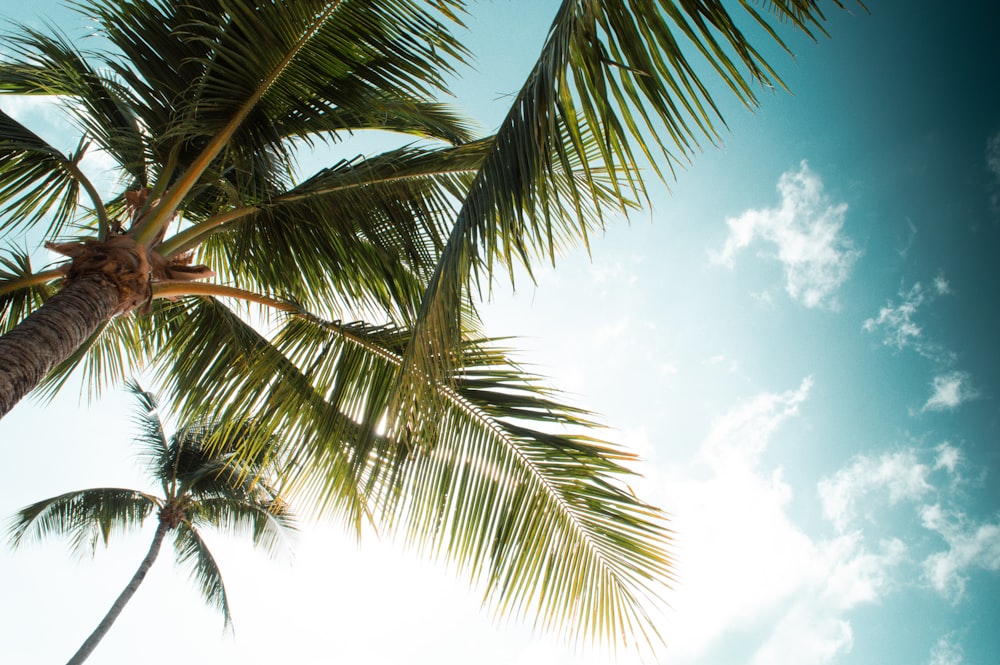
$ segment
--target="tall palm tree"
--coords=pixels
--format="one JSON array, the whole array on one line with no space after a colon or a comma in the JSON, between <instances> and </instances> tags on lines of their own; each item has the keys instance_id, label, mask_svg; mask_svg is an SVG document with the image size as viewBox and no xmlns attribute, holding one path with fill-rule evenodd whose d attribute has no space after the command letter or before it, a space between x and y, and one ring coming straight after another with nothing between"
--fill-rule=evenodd
<instances>
[{"instance_id":1,"label":"tall palm tree","mask_svg":"<svg viewBox=\"0 0 1000 665\"><path fill-rule=\"evenodd\" d=\"M0 63L0 93L59 96L83 134L78 148L66 154L0 110L0 232L36 230L65 262L35 270L27 252L7 250L0 278L0 416L37 385L52 391L78 366L95 390L145 367L155 367L184 417L256 414L265 431L289 431L287 476L326 510L357 525L367 518L402 531L430 550L452 558L483 583L497 610L535 616L540 623L574 635L616 642L634 633L653 634L646 605L671 578L663 515L630 493L631 453L592 437L589 416L563 404L481 333L472 296L498 273L513 274L580 242L644 196L641 163L664 175L686 160L701 141L715 141L721 120L709 88L721 83L747 105L756 104L755 86L781 83L740 26L759 25L764 39L783 46L776 22L810 34L823 31L820 0L746 0L735 17L719 0L562 0L538 58L496 134L477 139L460 116L434 100L469 54L452 33L465 9L465 0L97 0L78 4L101 36L98 53L80 50L64 35L20 27L6 36L7 57ZM371 156L347 159L302 178L294 166L298 146L335 143L361 129L395 132L418 142ZM122 189L106 199L79 166L91 145L117 162ZM247 302L277 315L277 330L261 335ZM251 457L266 448L263 436L240 452Z\"/></svg>"},{"instance_id":2,"label":"tall palm tree","mask_svg":"<svg viewBox=\"0 0 1000 665\"><path fill-rule=\"evenodd\" d=\"M199 422L181 427L168 440L153 395L131 385L141 405L139 443L152 479L162 487L162 497L135 490L116 488L93 488L66 493L24 507L11 521L9 536L14 546L49 535L69 535L78 547L89 547L92 554L100 539L106 546L111 532L138 527L155 512L159 523L146 556L107 614L68 662L73 665L84 662L111 627L152 566L167 535L171 533L179 562L188 566L206 602L222 612L226 627L231 623L230 609L220 571L200 532L205 527L236 534L249 534L254 545L273 552L294 526L294 519L267 476L274 471L274 460L262 456L254 459L238 458L235 452L255 426L251 420L238 423Z\"/></svg>"}]
</instances>

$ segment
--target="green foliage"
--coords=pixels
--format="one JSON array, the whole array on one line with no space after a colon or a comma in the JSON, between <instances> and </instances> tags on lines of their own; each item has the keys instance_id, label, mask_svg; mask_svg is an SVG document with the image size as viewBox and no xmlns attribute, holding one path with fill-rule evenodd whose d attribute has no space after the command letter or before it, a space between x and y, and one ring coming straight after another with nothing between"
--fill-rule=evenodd
<instances>
[{"instance_id":1,"label":"green foliage","mask_svg":"<svg viewBox=\"0 0 1000 665\"><path fill-rule=\"evenodd\" d=\"M136 420L140 432L136 440L153 479L164 489L162 498L136 490L113 488L96 488L66 493L25 507L10 520L8 536L13 547L48 536L65 535L77 551L93 554L99 541L107 546L111 533L136 529L149 517L173 506L182 506L182 518L172 530L177 561L188 569L207 604L220 610L228 627L232 619L219 568L203 540L199 530L208 527L234 535L249 535L253 544L273 554L295 527L295 520L273 485L274 461L269 455L235 458L234 452L243 448L242 440L257 437L257 426L246 418L232 422L198 422L186 425L168 439L157 413L157 399L134 384L129 385L140 406Z\"/></svg>"},{"instance_id":2,"label":"green foliage","mask_svg":"<svg viewBox=\"0 0 1000 665\"><path fill-rule=\"evenodd\" d=\"M474 307L479 290L581 244L645 200L644 167L664 176L687 162L701 143L718 141L723 122L716 99L722 93L753 107L758 89L782 83L740 26L761 26L765 41L785 48L777 23L810 36L824 32L818 0L563 0L540 54L495 135L477 137L462 116L438 101L470 55L454 35L467 4L461 0L96 0L76 3L104 39L101 53L81 52L68 37L21 28L5 36L9 54L0 63L0 93L58 96L83 136L75 153L65 155L0 111L0 233L48 225L49 240L71 222L100 239L127 232L160 263L178 262L189 253L216 273L207 284L158 279L143 310L107 322L48 376L41 389L55 392L77 368L94 391L151 366L187 422L231 424L218 432L197 424L179 434L184 441L212 440L202 455L192 443L173 449L156 420L144 420L141 439L168 498L186 491L201 507L178 532L178 558L188 565L206 597L228 614L221 582L197 534L198 520L250 533L258 544L271 547L275 515L268 511L223 512L222 503L264 501L243 484L258 463L273 467L317 509L359 530L365 519L455 563L486 590L488 602L502 614L525 615L566 635L610 643L657 638L648 609L671 582L670 535L663 514L634 496L628 486L636 460L626 450L597 438L591 416L567 405L482 333ZM32 273L26 254L10 252L0 268L0 324L5 332L43 304L61 273ZM66 500L27 522L23 533L64 530L88 545L128 516ZM295 158L300 147L334 147L346 137L368 129L394 132L410 143L378 154L341 160L301 178ZM78 167L87 145L103 151L119 165L123 190L101 198ZM221 463L243 465L238 473L217 475ZM84 210L76 206L80 190L91 199Z\"/></svg>"}]
</instances>

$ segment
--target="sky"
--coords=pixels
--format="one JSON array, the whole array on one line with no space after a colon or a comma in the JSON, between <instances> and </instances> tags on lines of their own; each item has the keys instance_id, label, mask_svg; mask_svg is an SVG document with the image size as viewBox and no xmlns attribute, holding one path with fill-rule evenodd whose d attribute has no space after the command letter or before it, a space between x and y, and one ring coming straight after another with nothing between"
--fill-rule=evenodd
<instances>
[{"instance_id":1,"label":"sky","mask_svg":"<svg viewBox=\"0 0 1000 665\"><path fill-rule=\"evenodd\" d=\"M755 114L728 102L721 105L728 124L722 146L704 148L672 182L651 184L650 208L614 225L585 252L570 253L531 281L498 282L483 316L492 335L518 335L521 356L609 426L608 434L645 457L637 493L670 513L678 581L657 624L665 639L657 663L985 665L996 661L995 617L1000 615L1000 356L994 348L1000 312L995 257L1000 246L1000 54L994 42L1000 6L967 2L959 12L925 0L870 0L870 12L830 10L829 40L790 39L796 57L771 56L791 92L766 92ZM285 555L271 561L245 543L211 539L230 594L236 631L228 635L166 550L91 660L109 664L190 662L522 665L639 663L634 653L578 652L525 624L493 621L463 579L391 542L367 538L359 547L335 525L309 524ZM152 537L153 523L89 557L76 557L58 540L0 553L0 633L4 663L49 663L67 659L97 623L138 565ZM71 390L49 403L25 401L0 423L0 516L57 493L92 486L142 486L145 481L131 447L130 401L116 391L89 405ZM548 0L496 0L473 4L467 42L478 57L478 66L455 83L456 102L492 130L535 55L556 4ZM0 107L69 149L77 142L57 112L23 100L0 98ZM21 4L0 4L0 15L34 23L67 20L50 0Z\"/></svg>"}]
</instances>

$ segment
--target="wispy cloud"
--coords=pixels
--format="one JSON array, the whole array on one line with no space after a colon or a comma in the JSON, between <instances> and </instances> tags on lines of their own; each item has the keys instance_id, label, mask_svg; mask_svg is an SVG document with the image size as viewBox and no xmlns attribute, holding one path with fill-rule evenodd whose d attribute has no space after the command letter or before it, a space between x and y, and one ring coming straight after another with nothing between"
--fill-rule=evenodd
<instances>
[{"instance_id":1,"label":"wispy cloud","mask_svg":"<svg viewBox=\"0 0 1000 665\"><path fill-rule=\"evenodd\" d=\"M911 349L922 356L938 363L949 364L955 362L955 355L937 343L927 338L919 321L919 315L923 309L939 297L953 294L952 288L943 273L939 273L927 288L920 282L916 282L908 289L901 289L898 294L899 301L889 300L885 306L881 308L876 316L866 319L862 325L863 330L872 333L880 334L884 345L897 350Z\"/></svg>"},{"instance_id":2,"label":"wispy cloud","mask_svg":"<svg viewBox=\"0 0 1000 665\"><path fill-rule=\"evenodd\" d=\"M891 540L898 540L899 521L885 521L877 519L887 507L910 504L922 528L941 537L947 548L926 547L926 537L911 542L922 544L907 557L917 564L926 585L949 602L957 604L963 600L971 574L977 570L1000 571L1000 521L976 520L969 517L964 508L966 499L958 486L964 483L962 468L965 463L963 452L951 443L945 442L933 448L908 448L876 456L858 456L847 466L819 483L818 490L825 517L831 521L839 532L871 540L874 534L880 544L885 542L887 529Z\"/></svg>"},{"instance_id":3,"label":"wispy cloud","mask_svg":"<svg viewBox=\"0 0 1000 665\"><path fill-rule=\"evenodd\" d=\"M934 464L934 470L945 469L953 476L957 474L957 469L964 459L960 449L948 442L944 442L936 447L937 457Z\"/></svg>"},{"instance_id":4,"label":"wispy cloud","mask_svg":"<svg viewBox=\"0 0 1000 665\"><path fill-rule=\"evenodd\" d=\"M957 642L953 633L948 633L937 640L931 651L928 665L961 665L964 659L963 651L961 647Z\"/></svg>"},{"instance_id":5,"label":"wispy cloud","mask_svg":"<svg viewBox=\"0 0 1000 665\"><path fill-rule=\"evenodd\" d=\"M970 377L966 372L953 371L933 378L932 385L932 394L923 407L923 411L949 411L954 410L964 403L977 397L978 393L970 384Z\"/></svg>"},{"instance_id":6,"label":"wispy cloud","mask_svg":"<svg viewBox=\"0 0 1000 665\"><path fill-rule=\"evenodd\" d=\"M859 456L850 464L829 477L820 481L817 488L825 517L841 532L853 527L861 506L865 506L870 510L876 505L865 500L875 493L886 496L891 506L903 501L919 499L932 490L927 478L932 468L918 460L916 451L911 449L874 456ZM862 517L871 518L871 514L867 513Z\"/></svg>"},{"instance_id":7,"label":"wispy cloud","mask_svg":"<svg viewBox=\"0 0 1000 665\"><path fill-rule=\"evenodd\" d=\"M920 513L922 524L926 529L939 533L948 545L948 549L931 555L923 561L924 577L935 590L956 605L963 599L971 570L978 569L993 571L1000 570L1000 522L971 522L963 512L946 510L939 504L923 506Z\"/></svg>"},{"instance_id":8,"label":"wispy cloud","mask_svg":"<svg viewBox=\"0 0 1000 665\"><path fill-rule=\"evenodd\" d=\"M836 308L836 292L846 280L859 254L853 243L842 231L848 206L843 203L832 203L824 192L822 180L803 161L797 170L791 170L781 175L777 187L782 201L774 208L748 210L738 217L726 219L729 234L721 250L709 252L711 262L732 268L737 254L758 239L776 246L776 259L783 265L786 281L785 288L789 296L808 307Z\"/></svg>"},{"instance_id":9,"label":"wispy cloud","mask_svg":"<svg viewBox=\"0 0 1000 665\"><path fill-rule=\"evenodd\" d=\"M892 570L905 559L906 547L897 539L887 541L875 552L865 549L856 534L820 543L816 553L826 568L826 577L809 580L811 584L804 586L782 618L777 622L769 636L757 650L751 661L752 665L784 665L788 663L829 663L840 654L851 650L853 643L853 629L847 613L860 604L878 601L892 586Z\"/></svg>"}]
</instances>

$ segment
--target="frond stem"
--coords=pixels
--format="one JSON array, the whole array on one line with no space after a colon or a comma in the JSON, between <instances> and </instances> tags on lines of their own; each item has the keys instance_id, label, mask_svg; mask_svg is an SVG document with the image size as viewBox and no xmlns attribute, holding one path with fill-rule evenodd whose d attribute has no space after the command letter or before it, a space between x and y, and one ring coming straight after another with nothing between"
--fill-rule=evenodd
<instances>
[{"instance_id":1,"label":"frond stem","mask_svg":"<svg viewBox=\"0 0 1000 665\"><path fill-rule=\"evenodd\" d=\"M151 215L136 230L134 238L137 244L147 245L152 243L161 229L167 225L182 202L214 160L222 151L235 133L265 94L284 72L298 54L339 6L343 0L337 0L320 13L291 49L265 78L224 127L218 132L174 185L169 188Z\"/></svg>"},{"instance_id":2,"label":"frond stem","mask_svg":"<svg viewBox=\"0 0 1000 665\"><path fill-rule=\"evenodd\" d=\"M25 288L41 285L64 277L64 274L60 268L57 268L28 275L0 283L0 297L12 292Z\"/></svg>"},{"instance_id":3,"label":"frond stem","mask_svg":"<svg viewBox=\"0 0 1000 665\"><path fill-rule=\"evenodd\" d=\"M102 241L106 239L110 229L110 225L108 218L106 209L101 197L96 188L90 180L81 170L76 162L69 160L62 162L65 169L77 180L87 193L94 206L94 210L98 220L98 239Z\"/></svg>"},{"instance_id":4,"label":"frond stem","mask_svg":"<svg viewBox=\"0 0 1000 665\"><path fill-rule=\"evenodd\" d=\"M194 248L208 235L220 227L228 223L264 210L268 206L260 205L237 208L212 217L200 223L194 225L175 235L159 247L160 253L168 258L185 252ZM333 187L322 188L312 191L275 197L269 205L293 202L344 191L361 186L370 186L400 182L416 178L438 175L455 175L467 173L475 173L476 169L459 168L438 170L431 173L418 173L387 177Z\"/></svg>"}]
</instances>

